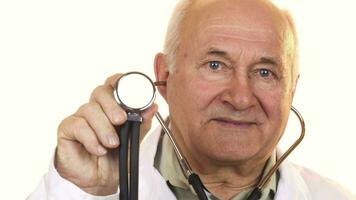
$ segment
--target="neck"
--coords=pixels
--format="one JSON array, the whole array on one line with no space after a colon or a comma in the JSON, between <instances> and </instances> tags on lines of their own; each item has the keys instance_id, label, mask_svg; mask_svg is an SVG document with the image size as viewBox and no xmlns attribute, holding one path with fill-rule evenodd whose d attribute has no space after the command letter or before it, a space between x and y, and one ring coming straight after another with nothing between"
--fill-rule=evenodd
<instances>
[{"instance_id":1,"label":"neck","mask_svg":"<svg viewBox=\"0 0 356 200\"><path fill-rule=\"evenodd\" d=\"M194 160L190 158L187 158L190 163L193 169L200 177L205 186L212 194L220 199L230 199L238 194L243 191L251 189L256 186L258 182L263 174L268 158L258 163L251 164L247 163L239 163L234 165L205 168L201 170L204 163Z\"/></svg>"},{"instance_id":2,"label":"neck","mask_svg":"<svg viewBox=\"0 0 356 200\"><path fill-rule=\"evenodd\" d=\"M212 194L220 199L230 199L238 194L243 191L251 189L256 186L258 182L263 171L263 165L255 168L251 173L247 173L242 170L240 166L230 167L221 168L210 174L205 174L197 172L202 180L205 186Z\"/></svg>"}]
</instances>

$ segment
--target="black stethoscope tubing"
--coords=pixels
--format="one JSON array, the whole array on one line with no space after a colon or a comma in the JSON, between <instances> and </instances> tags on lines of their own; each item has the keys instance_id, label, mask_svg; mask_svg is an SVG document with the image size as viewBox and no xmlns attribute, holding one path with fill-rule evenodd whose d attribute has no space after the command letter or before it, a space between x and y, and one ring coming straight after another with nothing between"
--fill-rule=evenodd
<instances>
[{"instance_id":1,"label":"black stethoscope tubing","mask_svg":"<svg viewBox=\"0 0 356 200\"><path fill-rule=\"evenodd\" d=\"M129 119L121 126L116 128L119 133L120 144L119 149L119 178L120 196L120 200L138 200L138 194L139 172L139 143L140 127L142 119L138 114L133 114L137 116L132 117L132 113L128 113ZM128 153L130 156L130 171L128 171ZM130 146L128 145L130 141ZM128 176L129 173L130 179Z\"/></svg>"}]
</instances>

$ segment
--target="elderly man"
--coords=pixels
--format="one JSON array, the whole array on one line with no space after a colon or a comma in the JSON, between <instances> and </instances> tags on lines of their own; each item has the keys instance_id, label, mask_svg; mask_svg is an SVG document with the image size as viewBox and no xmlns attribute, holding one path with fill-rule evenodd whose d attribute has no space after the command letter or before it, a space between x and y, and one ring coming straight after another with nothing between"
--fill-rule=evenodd
<instances>
[{"instance_id":1,"label":"elderly man","mask_svg":"<svg viewBox=\"0 0 356 200\"><path fill-rule=\"evenodd\" d=\"M167 82L164 86L159 86L159 91L168 104L170 127L183 153L196 173L200 176L209 199L245 199L257 183L272 167L277 160L276 146L285 129L298 79L298 69L296 63L296 36L292 20L288 14L266 0L184 0L178 4L169 25L166 39L164 53L156 54L154 70L157 80ZM118 199L118 163L117 148L120 142L113 126L122 125L127 119L126 113L118 105L113 96L113 87L121 74L117 74L107 79L104 85L97 87L92 94L89 103L84 104L76 113L63 120L58 129L58 142L54 163L49 172L29 199ZM140 192L140 199L197 199L195 192L191 189L180 168L171 143L159 129L146 136L141 145ZM282 164L263 189L261 199L275 199L284 200L299 199L338 200L354 198L339 186L306 169L286 162ZM143 113L142 137L150 130L151 119L158 108L154 105Z\"/></svg>"}]
</instances>

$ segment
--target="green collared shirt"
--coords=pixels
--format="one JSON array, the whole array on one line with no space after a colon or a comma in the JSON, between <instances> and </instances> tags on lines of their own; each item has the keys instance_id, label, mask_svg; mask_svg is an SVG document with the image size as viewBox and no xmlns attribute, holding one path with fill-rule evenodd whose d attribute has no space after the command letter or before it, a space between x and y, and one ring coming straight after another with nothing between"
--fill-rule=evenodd
<instances>
[{"instance_id":1,"label":"green collared shirt","mask_svg":"<svg viewBox=\"0 0 356 200\"><path fill-rule=\"evenodd\" d=\"M189 184L182 171L179 164L172 145L167 135L163 134L161 139L159 143L155 159L155 166L167 182L168 185L172 191L179 200L199 200L195 193L193 189ZM278 174L275 173L271 178L267 184L263 189L262 194L260 200L273 200L274 196L276 192L278 180ZM276 159L276 153L274 152L266 164L263 174L264 177L275 163ZM252 190L252 188L244 190L234 196L231 200L242 200L246 199ZM213 200L218 200L218 198L209 193L208 199Z\"/></svg>"}]
</instances>

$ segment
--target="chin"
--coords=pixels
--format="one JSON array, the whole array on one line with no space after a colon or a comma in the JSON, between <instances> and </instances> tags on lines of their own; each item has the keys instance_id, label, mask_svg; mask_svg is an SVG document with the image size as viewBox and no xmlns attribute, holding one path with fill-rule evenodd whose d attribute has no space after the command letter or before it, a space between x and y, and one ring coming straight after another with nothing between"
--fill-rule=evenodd
<instances>
[{"instance_id":1,"label":"chin","mask_svg":"<svg viewBox=\"0 0 356 200\"><path fill-rule=\"evenodd\" d=\"M244 154L209 154L208 159L208 160L216 165L231 165L229 166L238 165L244 163L252 159L253 157L252 155Z\"/></svg>"},{"instance_id":2,"label":"chin","mask_svg":"<svg viewBox=\"0 0 356 200\"><path fill-rule=\"evenodd\" d=\"M259 145L254 143L250 143L251 140L245 142L235 138L223 138L219 137L221 138L208 140L205 138L204 142L195 145L196 149L202 154L206 156L210 160L211 160L223 163L233 163L245 161L250 159L258 153L259 149Z\"/></svg>"}]
</instances>

